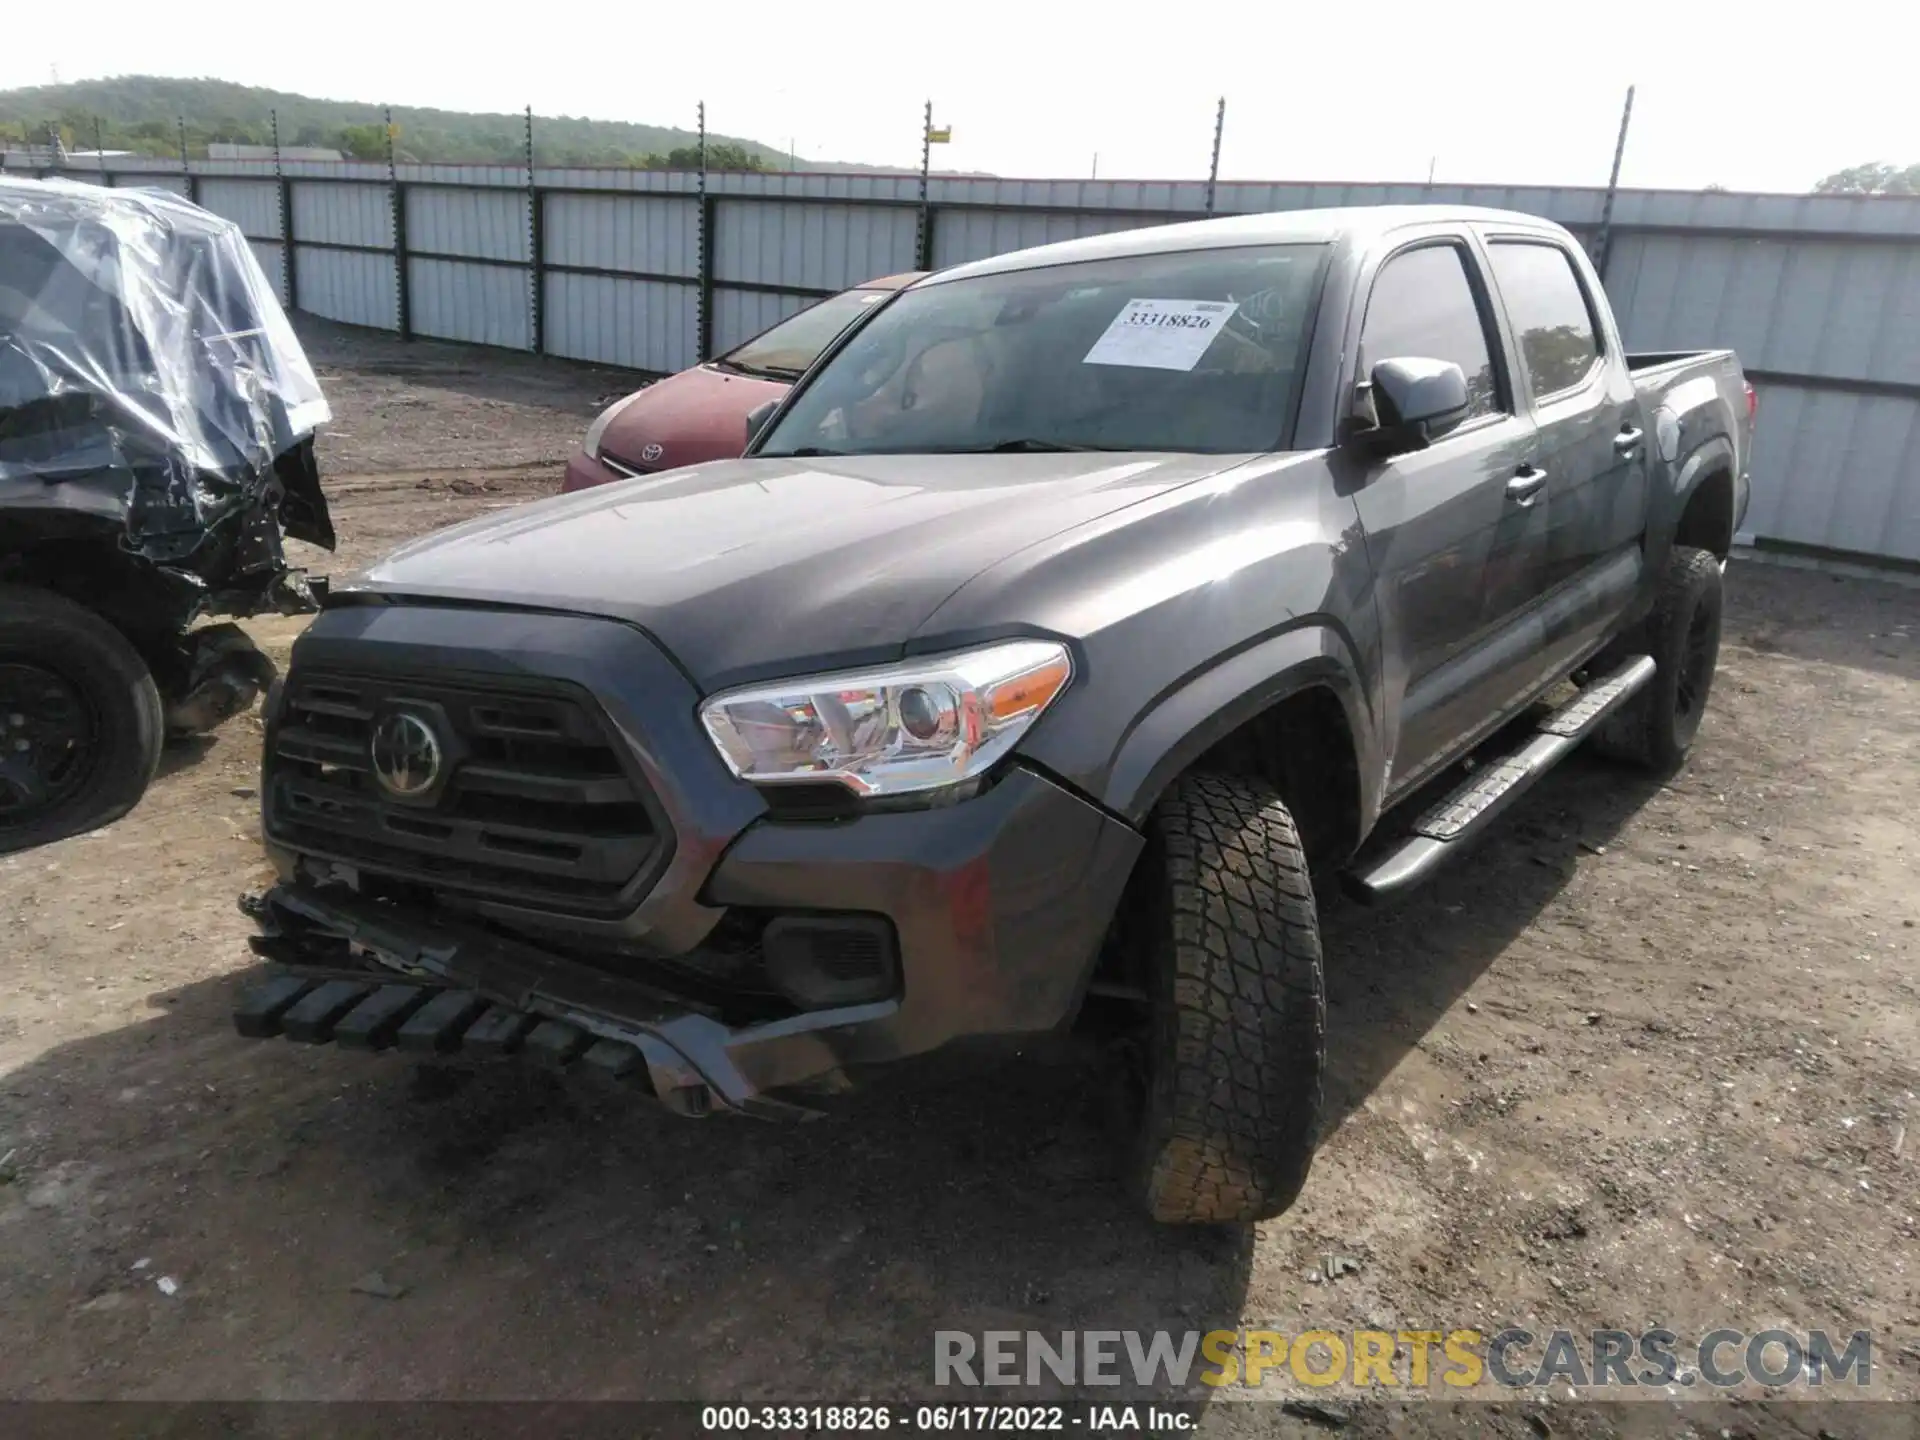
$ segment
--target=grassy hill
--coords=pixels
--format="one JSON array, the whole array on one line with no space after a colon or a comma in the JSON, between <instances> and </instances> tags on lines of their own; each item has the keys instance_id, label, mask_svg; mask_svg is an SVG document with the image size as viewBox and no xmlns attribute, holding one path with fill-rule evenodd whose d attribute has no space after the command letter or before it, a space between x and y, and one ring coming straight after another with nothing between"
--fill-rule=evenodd
<instances>
[{"instance_id":1,"label":"grassy hill","mask_svg":"<svg viewBox=\"0 0 1920 1440\"><path fill-rule=\"evenodd\" d=\"M211 79L124 76L0 91L0 139L43 144L49 125L59 125L69 148L94 148L97 123L104 148L177 156L180 120L184 119L189 152L199 157L210 141L269 143L270 114L277 111L282 144L330 146L358 158L385 159L384 115L379 105L316 98ZM579 118L535 116L536 163L547 165L689 165L698 135L688 129ZM475 113L395 105L399 159L439 162L522 163L525 152L522 115ZM709 164L715 168L786 168L786 152L745 138L709 135ZM808 161L809 169L861 169L866 167Z\"/></svg>"}]
</instances>

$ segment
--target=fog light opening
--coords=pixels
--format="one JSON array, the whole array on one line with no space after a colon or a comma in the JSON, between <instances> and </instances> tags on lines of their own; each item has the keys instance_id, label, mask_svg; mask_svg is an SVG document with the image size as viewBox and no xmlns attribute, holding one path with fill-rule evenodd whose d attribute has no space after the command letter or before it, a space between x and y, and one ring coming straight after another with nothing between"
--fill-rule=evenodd
<instances>
[{"instance_id":1,"label":"fog light opening","mask_svg":"<svg viewBox=\"0 0 1920 1440\"><path fill-rule=\"evenodd\" d=\"M803 1009L816 1010L888 999L898 990L898 947L891 922L881 916L843 916L781 916L769 922L762 935L762 948L768 979L784 996Z\"/></svg>"}]
</instances>

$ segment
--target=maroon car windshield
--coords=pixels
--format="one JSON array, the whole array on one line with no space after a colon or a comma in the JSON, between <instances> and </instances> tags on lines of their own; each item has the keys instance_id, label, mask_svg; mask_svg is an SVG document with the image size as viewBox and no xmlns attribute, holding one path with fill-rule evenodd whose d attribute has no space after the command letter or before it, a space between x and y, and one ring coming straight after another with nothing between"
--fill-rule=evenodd
<instances>
[{"instance_id":1,"label":"maroon car windshield","mask_svg":"<svg viewBox=\"0 0 1920 1440\"><path fill-rule=\"evenodd\" d=\"M853 320L892 293L884 290L848 290L799 312L719 358L719 367L784 382L797 379L814 360Z\"/></svg>"}]
</instances>

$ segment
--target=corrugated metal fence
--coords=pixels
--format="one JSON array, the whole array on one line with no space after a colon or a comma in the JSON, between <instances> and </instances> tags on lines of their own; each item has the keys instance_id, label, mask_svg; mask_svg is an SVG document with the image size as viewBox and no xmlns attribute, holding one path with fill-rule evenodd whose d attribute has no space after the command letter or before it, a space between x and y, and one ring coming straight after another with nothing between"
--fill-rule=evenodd
<instances>
[{"instance_id":1,"label":"corrugated metal fence","mask_svg":"<svg viewBox=\"0 0 1920 1440\"><path fill-rule=\"evenodd\" d=\"M917 176L708 174L619 170L292 162L197 161L188 174L160 162L113 160L105 171L76 163L70 178L171 188L241 225L290 307L353 324L669 373L723 351L814 300L877 275L950 264L1059 239L1202 216L1205 182L1035 181L933 178L923 207ZM1757 541L1920 563L1920 199L1623 191L1616 196L1607 284L1630 346L1647 351L1725 345L1736 347L1763 396L1749 530ZM1217 214L1424 200L1497 206L1544 215L1591 239L1605 192L1576 188L1228 183L1218 186Z\"/></svg>"}]
</instances>

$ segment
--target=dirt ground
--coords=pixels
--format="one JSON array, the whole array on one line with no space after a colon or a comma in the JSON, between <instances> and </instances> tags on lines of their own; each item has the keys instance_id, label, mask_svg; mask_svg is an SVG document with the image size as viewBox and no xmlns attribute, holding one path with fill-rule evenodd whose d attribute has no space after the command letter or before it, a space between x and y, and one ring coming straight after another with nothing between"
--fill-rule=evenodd
<instances>
[{"instance_id":1,"label":"dirt ground","mask_svg":"<svg viewBox=\"0 0 1920 1440\"><path fill-rule=\"evenodd\" d=\"M111 829L0 862L0 1398L851 1398L928 1393L935 1329L1478 1327L1873 1328L1882 1393L1920 1398L1920 647L1920 589L1736 562L1729 570L1728 635L1711 710L1691 764L1663 786L1579 756L1546 780L1467 863L1398 908L1372 913L1326 898L1331 1076L1325 1145L1300 1204L1280 1221L1226 1234L1159 1231L1136 1218L1114 1184L1095 1066L1073 1045L1040 1045L1012 1061L940 1056L807 1128L676 1120L620 1096L519 1068L439 1069L233 1036L226 1011L249 960L235 895L267 878L256 836L257 721L243 717L203 745L176 749L144 805ZM312 327L312 347L337 414L321 458L343 543L336 574L437 526L549 492L591 414L630 381L614 373ZM299 626L273 620L255 631L282 654ZM1208 1423L1240 1429L1248 1408L1219 1403ZM1357 1262L1336 1281L1321 1278L1328 1253ZM377 1271L387 1296L354 1288Z\"/></svg>"}]
</instances>

